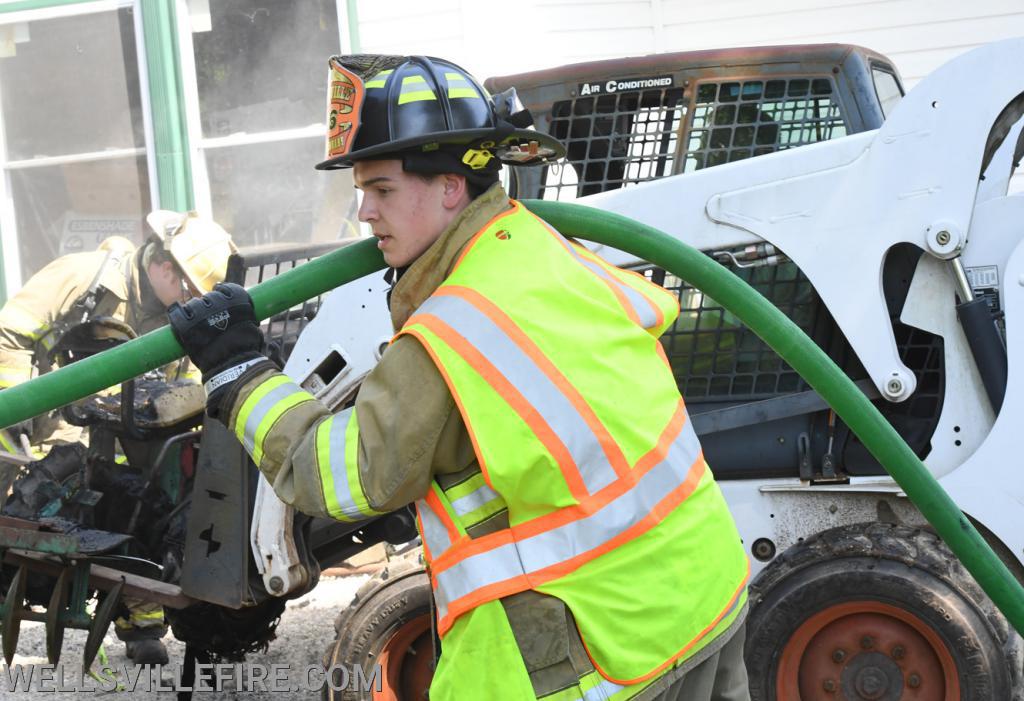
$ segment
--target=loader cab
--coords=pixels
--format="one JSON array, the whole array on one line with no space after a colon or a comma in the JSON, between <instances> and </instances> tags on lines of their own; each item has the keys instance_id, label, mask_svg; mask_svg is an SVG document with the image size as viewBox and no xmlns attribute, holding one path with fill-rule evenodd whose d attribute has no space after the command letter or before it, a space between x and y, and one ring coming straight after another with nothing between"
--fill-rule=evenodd
<instances>
[{"instance_id":1,"label":"loader cab","mask_svg":"<svg viewBox=\"0 0 1024 701\"><path fill-rule=\"evenodd\" d=\"M564 201L816 143L880 127L905 92L898 72L887 57L856 45L828 44L695 51L575 64L554 69L488 79L484 85L493 93L513 87L534 116L536 128L562 140L568 151L563 161L542 168L513 169L512 196ZM884 474L881 467L792 368L718 303L663 270L648 267L641 272L679 296L682 315L661 339L717 479L799 476L812 481L841 481L852 475ZM898 317L917 258L915 250L894 250L887 261L883 283L903 361L917 373L918 390L913 399L901 404L877 403L920 457L926 455L942 402L942 338L900 324ZM856 381L868 377L805 275L780 252L760 244L737 251L706 251L782 309Z\"/></svg>"}]
</instances>

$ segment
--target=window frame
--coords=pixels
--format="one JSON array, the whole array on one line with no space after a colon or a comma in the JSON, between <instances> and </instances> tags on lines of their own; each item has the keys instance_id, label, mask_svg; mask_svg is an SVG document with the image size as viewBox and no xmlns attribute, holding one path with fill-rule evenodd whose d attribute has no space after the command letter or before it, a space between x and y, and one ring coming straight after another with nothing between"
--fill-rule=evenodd
<instances>
[{"instance_id":1,"label":"window frame","mask_svg":"<svg viewBox=\"0 0 1024 701\"><path fill-rule=\"evenodd\" d=\"M212 215L209 177L205 165L205 150L252 144L290 141L325 136L322 122L298 128L203 139L192 40L189 0L49 0L21 0L0 5L0 26L32 21L78 16L133 7L134 26L145 146L64 156L8 161L0 103L0 305L23 284L18 251L17 219L12 196L10 171L25 168L145 155L151 207L183 211L195 209L207 217ZM338 25L338 48L341 53L359 52L358 0L334 0ZM205 0L192 0L201 9Z\"/></svg>"},{"instance_id":2,"label":"window frame","mask_svg":"<svg viewBox=\"0 0 1024 701\"><path fill-rule=\"evenodd\" d=\"M155 157L146 45L143 28L142 7L143 0L43 0L0 6L0 26L117 11L126 7L132 7L143 126L144 145L140 147L121 148L94 152L82 152L58 156L9 160L3 118L3 105L0 97L0 258L0 294L4 300L23 285L18 242L18 221L12 193L12 172L41 167L145 156L148 176L151 202L158 202L158 176Z\"/></svg>"},{"instance_id":3,"label":"window frame","mask_svg":"<svg viewBox=\"0 0 1024 701\"><path fill-rule=\"evenodd\" d=\"M213 211L210 181L206 163L206 152L218 149L266 143L283 143L318 137L322 139L326 138L326 127L322 120L308 125L287 129L240 133L217 137L205 137L202 132L198 83L191 26L191 18L187 0L175 0L178 17L176 38L180 60L184 98L185 118L189 145L188 158L192 175L193 208L204 216L213 217ZM358 33L353 28L353 23L358 21L353 14L355 0L334 0L338 26L338 48L341 53L348 53L352 46L358 46ZM326 80L326 64L325 60L324 80Z\"/></svg>"}]
</instances>

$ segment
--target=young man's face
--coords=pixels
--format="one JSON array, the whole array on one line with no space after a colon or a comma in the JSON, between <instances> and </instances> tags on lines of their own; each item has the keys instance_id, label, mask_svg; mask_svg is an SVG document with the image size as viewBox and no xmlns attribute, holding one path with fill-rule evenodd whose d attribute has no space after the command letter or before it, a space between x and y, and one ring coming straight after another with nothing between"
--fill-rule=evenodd
<instances>
[{"instance_id":1,"label":"young man's face","mask_svg":"<svg viewBox=\"0 0 1024 701\"><path fill-rule=\"evenodd\" d=\"M441 175L426 179L403 171L401 160L371 160L354 163L353 174L356 187L364 192L358 215L360 220L370 225L387 264L392 267L399 268L409 265L427 250L439 237L455 217L470 202L465 187L465 178L454 175Z\"/></svg>"},{"instance_id":2,"label":"young man's face","mask_svg":"<svg viewBox=\"0 0 1024 701\"><path fill-rule=\"evenodd\" d=\"M185 302L190 296L177 270L171 262L165 261L160 263L148 263L147 272L149 281L157 298L166 307L175 302Z\"/></svg>"}]
</instances>

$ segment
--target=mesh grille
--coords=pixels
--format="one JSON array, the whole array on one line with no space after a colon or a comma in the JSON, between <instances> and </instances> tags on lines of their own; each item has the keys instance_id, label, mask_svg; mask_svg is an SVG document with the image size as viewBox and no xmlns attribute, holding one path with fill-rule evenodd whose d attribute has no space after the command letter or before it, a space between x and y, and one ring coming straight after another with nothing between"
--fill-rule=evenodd
<instances>
[{"instance_id":1,"label":"mesh grille","mask_svg":"<svg viewBox=\"0 0 1024 701\"><path fill-rule=\"evenodd\" d=\"M697 89L693 118L682 170L691 171L806 144L846 136L846 128L839 106L833 98L833 84L828 78L794 78L790 79L738 81L700 84Z\"/></svg>"},{"instance_id":2,"label":"mesh grille","mask_svg":"<svg viewBox=\"0 0 1024 701\"><path fill-rule=\"evenodd\" d=\"M557 164L549 167L542 195L545 199L565 200L648 181L677 172L674 167L679 129L685 111L682 87L581 98L557 102L553 107L550 133L567 145L567 157Z\"/></svg>"},{"instance_id":3,"label":"mesh grille","mask_svg":"<svg viewBox=\"0 0 1024 701\"><path fill-rule=\"evenodd\" d=\"M341 246L344 242L339 241L328 243L257 247L244 249L229 259L226 281L240 284L248 288L301 265ZM323 297L315 297L261 322L261 326L267 345L267 355L283 366L303 329L315 317Z\"/></svg>"},{"instance_id":4,"label":"mesh grille","mask_svg":"<svg viewBox=\"0 0 1024 701\"><path fill-rule=\"evenodd\" d=\"M677 321L661 338L681 391L688 400L750 401L807 389L807 385L796 372L750 330L712 299L670 274L654 269L647 274L665 288L676 293L680 301L681 313ZM822 326L819 317L823 312L823 307L809 280L791 262L778 265L750 268L730 267L732 271L773 303L812 338Z\"/></svg>"}]
</instances>

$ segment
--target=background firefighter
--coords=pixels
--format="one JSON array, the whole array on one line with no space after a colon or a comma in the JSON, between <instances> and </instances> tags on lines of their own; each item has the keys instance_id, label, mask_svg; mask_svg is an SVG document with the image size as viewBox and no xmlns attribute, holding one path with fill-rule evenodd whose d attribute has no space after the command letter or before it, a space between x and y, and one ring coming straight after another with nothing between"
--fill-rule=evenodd
<instances>
[{"instance_id":1,"label":"background firefighter","mask_svg":"<svg viewBox=\"0 0 1024 701\"><path fill-rule=\"evenodd\" d=\"M354 168L354 181L364 192L359 219L370 224L391 271L390 309L397 336L363 384L355 406L333 415L262 356L251 301L242 288L227 284L168 313L175 333L204 375L210 412L237 434L281 498L302 510L351 522L416 502L443 647L430 698L559 699L582 698L747 699L742 653L748 566L735 526L704 460L657 338L679 311L674 297L640 277L617 269L559 234L507 196L498 181L498 165L531 165L557 158L565 151L555 140L531 130L513 94L498 95L496 106L470 74L446 61L422 57L354 56L331 59L328 159L318 168Z\"/></svg>"},{"instance_id":2,"label":"background firefighter","mask_svg":"<svg viewBox=\"0 0 1024 701\"><path fill-rule=\"evenodd\" d=\"M53 369L55 361L50 352L66 333L86 322L109 320L126 324L134 334L143 334L166 324L167 305L210 291L224 277L229 256L235 249L228 234L218 224L195 215L159 210L146 217L152 233L139 249L122 237L107 238L96 251L66 255L54 260L37 273L0 309L0 390L13 386ZM128 597L124 598L124 613L114 621L118 637L125 641L128 657L138 664L167 663L167 652L160 640L167 631L161 606ZM0 432L0 449L10 452L26 451L38 457L53 445L82 442L88 438L82 427L67 424L56 410ZM195 371L185 360L167 367L168 377L185 380ZM5 497L15 474L11 470L2 487Z\"/></svg>"}]
</instances>

